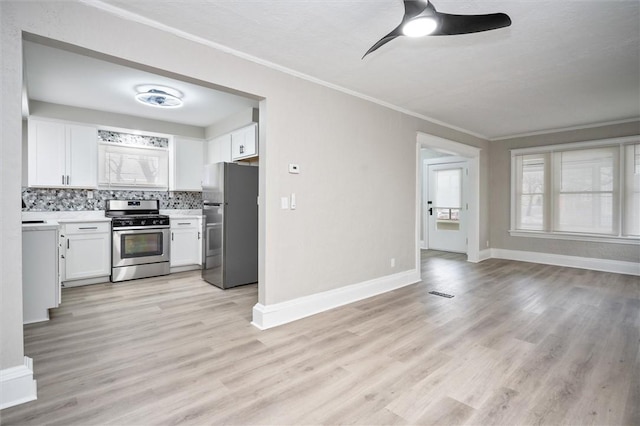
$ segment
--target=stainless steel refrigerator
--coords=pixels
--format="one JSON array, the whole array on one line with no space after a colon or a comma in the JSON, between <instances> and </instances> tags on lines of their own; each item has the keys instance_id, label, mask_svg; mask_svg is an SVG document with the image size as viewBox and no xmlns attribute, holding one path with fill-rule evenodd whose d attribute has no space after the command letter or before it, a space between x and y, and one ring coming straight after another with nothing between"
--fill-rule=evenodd
<instances>
[{"instance_id":1,"label":"stainless steel refrigerator","mask_svg":"<svg viewBox=\"0 0 640 426\"><path fill-rule=\"evenodd\" d=\"M203 180L203 211L204 215L203 264L202 276L205 281L218 287L225 289L258 281L258 167L233 163L214 163L205 166Z\"/></svg>"}]
</instances>

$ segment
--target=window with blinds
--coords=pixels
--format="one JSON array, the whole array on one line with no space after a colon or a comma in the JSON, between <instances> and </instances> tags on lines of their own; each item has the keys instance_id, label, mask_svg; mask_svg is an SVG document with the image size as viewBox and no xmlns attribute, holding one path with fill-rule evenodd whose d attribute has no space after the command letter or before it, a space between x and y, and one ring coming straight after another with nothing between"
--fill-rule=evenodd
<instances>
[{"instance_id":1,"label":"window with blinds","mask_svg":"<svg viewBox=\"0 0 640 426\"><path fill-rule=\"evenodd\" d=\"M512 151L512 199L511 233L526 237L528 232L534 234L577 236L598 236L625 239L637 239L640 235L640 144L637 138L627 138L620 140L582 143L521 149Z\"/></svg>"},{"instance_id":2,"label":"window with blinds","mask_svg":"<svg viewBox=\"0 0 640 426\"><path fill-rule=\"evenodd\" d=\"M99 150L98 185L103 188L128 189L144 189L167 190L169 173L169 153L167 148L143 147L136 147L119 144L100 143Z\"/></svg>"}]
</instances>

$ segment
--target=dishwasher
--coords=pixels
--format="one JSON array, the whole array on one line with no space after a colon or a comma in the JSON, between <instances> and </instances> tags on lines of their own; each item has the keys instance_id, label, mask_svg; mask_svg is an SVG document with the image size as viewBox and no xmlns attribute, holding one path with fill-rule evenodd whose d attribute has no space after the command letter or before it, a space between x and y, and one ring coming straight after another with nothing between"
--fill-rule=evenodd
<instances>
[{"instance_id":1,"label":"dishwasher","mask_svg":"<svg viewBox=\"0 0 640 426\"><path fill-rule=\"evenodd\" d=\"M59 273L59 238L58 223L22 223L22 275L23 307L23 323L26 324L49 320L49 309L58 307L61 301L61 289Z\"/></svg>"}]
</instances>

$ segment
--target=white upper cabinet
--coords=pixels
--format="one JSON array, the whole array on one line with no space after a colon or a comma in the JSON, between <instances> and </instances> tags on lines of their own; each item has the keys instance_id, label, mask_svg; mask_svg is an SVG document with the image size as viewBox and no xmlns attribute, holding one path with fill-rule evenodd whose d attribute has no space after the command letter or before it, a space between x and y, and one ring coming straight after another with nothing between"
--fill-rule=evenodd
<instances>
[{"instance_id":1,"label":"white upper cabinet","mask_svg":"<svg viewBox=\"0 0 640 426\"><path fill-rule=\"evenodd\" d=\"M254 157L258 155L257 130L257 124L255 123L242 128L231 133L231 151L232 161Z\"/></svg>"},{"instance_id":2,"label":"white upper cabinet","mask_svg":"<svg viewBox=\"0 0 640 426\"><path fill-rule=\"evenodd\" d=\"M207 164L222 162L231 162L231 135L232 134L228 133L208 141L207 158Z\"/></svg>"},{"instance_id":3,"label":"white upper cabinet","mask_svg":"<svg viewBox=\"0 0 640 426\"><path fill-rule=\"evenodd\" d=\"M202 170L204 163L204 140L176 137L171 141L170 162L170 191L202 191Z\"/></svg>"},{"instance_id":4,"label":"white upper cabinet","mask_svg":"<svg viewBox=\"0 0 640 426\"><path fill-rule=\"evenodd\" d=\"M28 133L28 186L33 187L54 187L97 188L97 131L96 127L30 118Z\"/></svg>"}]
</instances>

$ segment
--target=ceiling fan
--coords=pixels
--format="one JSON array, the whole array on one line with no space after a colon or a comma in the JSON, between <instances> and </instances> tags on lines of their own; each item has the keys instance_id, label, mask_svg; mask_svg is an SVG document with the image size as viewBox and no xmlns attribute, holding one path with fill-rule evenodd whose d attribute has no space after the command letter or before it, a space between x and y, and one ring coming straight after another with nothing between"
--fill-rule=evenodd
<instances>
[{"instance_id":1,"label":"ceiling fan","mask_svg":"<svg viewBox=\"0 0 640 426\"><path fill-rule=\"evenodd\" d=\"M428 35L438 36L464 34L486 31L511 26L511 20L508 15L501 13L478 15L457 15L438 12L428 0L404 0L405 13L400 24L393 30L373 45L362 58L366 56L397 37L401 36L418 37Z\"/></svg>"}]
</instances>

